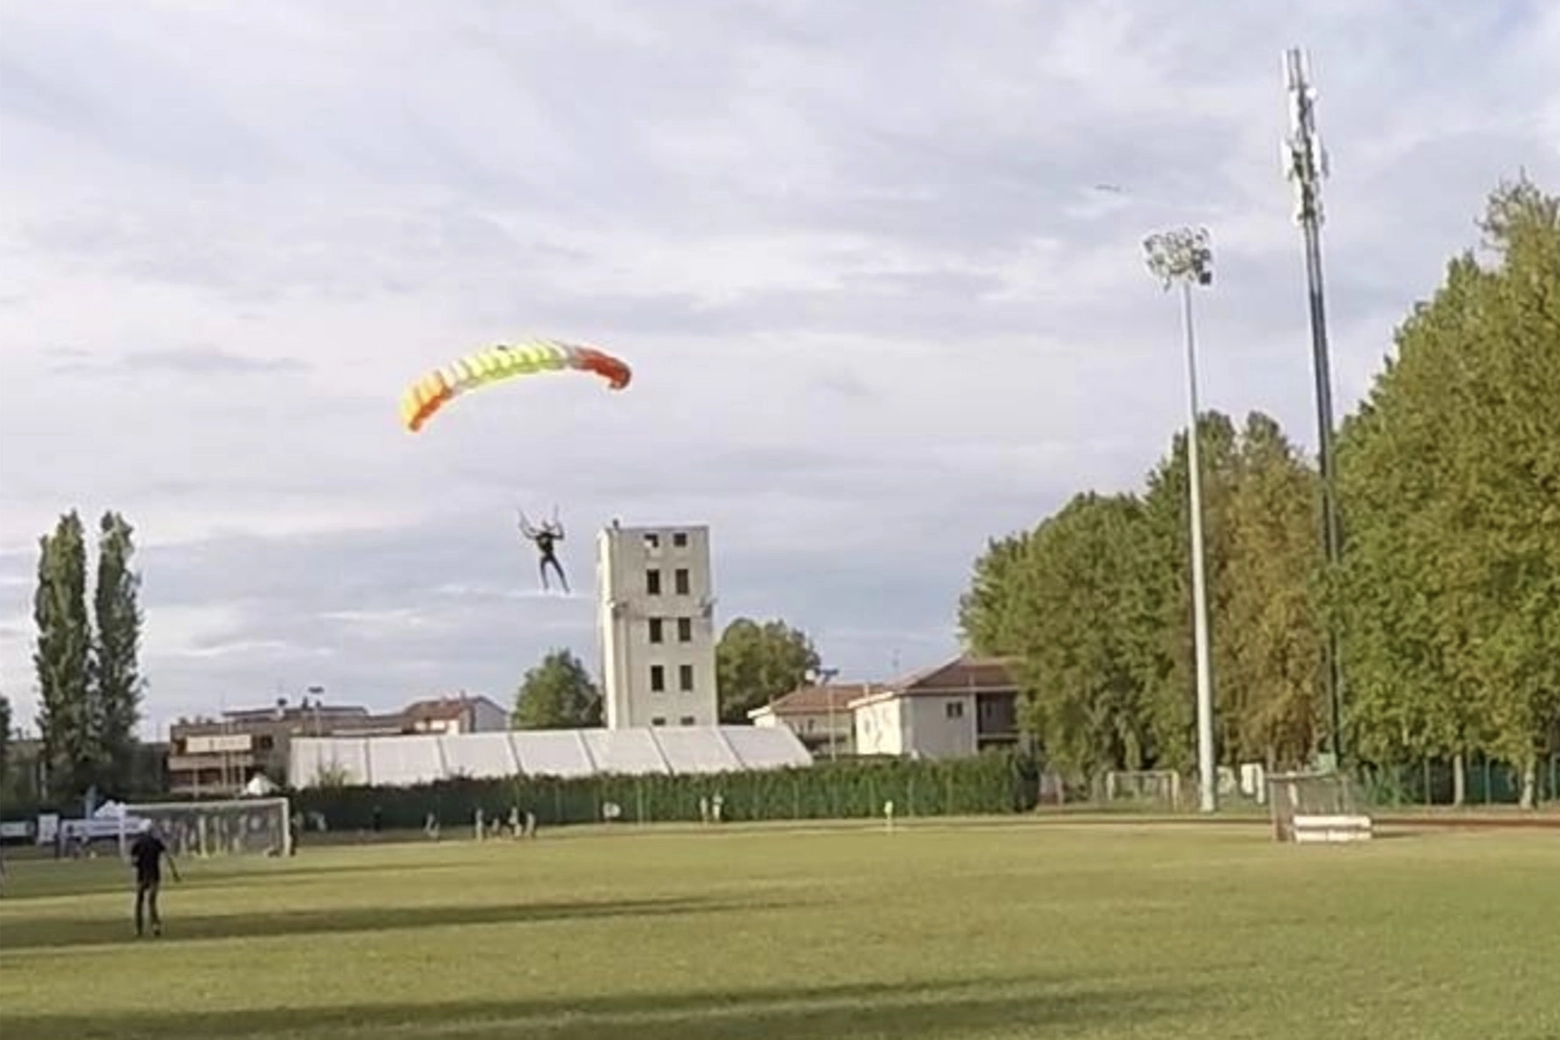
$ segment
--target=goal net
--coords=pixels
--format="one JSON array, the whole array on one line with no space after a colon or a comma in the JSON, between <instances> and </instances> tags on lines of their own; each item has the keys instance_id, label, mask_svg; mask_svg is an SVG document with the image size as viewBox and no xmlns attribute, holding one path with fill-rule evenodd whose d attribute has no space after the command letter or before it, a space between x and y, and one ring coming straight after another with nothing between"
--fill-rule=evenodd
<instances>
[{"instance_id":1,"label":"goal net","mask_svg":"<svg viewBox=\"0 0 1560 1040\"><path fill-rule=\"evenodd\" d=\"M120 848L125 855L146 820L174 855L200 857L243 854L285 856L291 853L290 806L287 798L250 798L238 800L129 804L125 805L120 820Z\"/></svg>"},{"instance_id":2,"label":"goal net","mask_svg":"<svg viewBox=\"0 0 1560 1040\"><path fill-rule=\"evenodd\" d=\"M1178 812L1182 803L1181 776L1173 770L1122 771L1112 770L1105 774L1103 784L1103 801L1110 805Z\"/></svg>"},{"instance_id":3,"label":"goal net","mask_svg":"<svg viewBox=\"0 0 1560 1040\"><path fill-rule=\"evenodd\" d=\"M1299 772L1283 774L1270 774L1267 779L1267 793L1275 839L1282 841L1297 841L1297 819L1303 823L1308 819L1351 821L1361 819L1354 788L1347 775L1331 772Z\"/></svg>"}]
</instances>

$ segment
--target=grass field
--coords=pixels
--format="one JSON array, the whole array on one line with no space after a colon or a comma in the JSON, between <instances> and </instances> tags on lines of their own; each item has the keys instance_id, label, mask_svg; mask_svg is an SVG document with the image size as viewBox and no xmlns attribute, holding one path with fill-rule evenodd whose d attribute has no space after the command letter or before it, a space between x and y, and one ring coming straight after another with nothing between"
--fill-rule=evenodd
<instances>
[{"instance_id":1,"label":"grass field","mask_svg":"<svg viewBox=\"0 0 1560 1040\"><path fill-rule=\"evenodd\" d=\"M767 1040L771 1038L1157 1038L1552 1040L1560 1035L1560 832L1425 832L1349 847L1279 847L1261 826L1151 827L1122 823L926 823L890 833L864 826L551 832L536 840L305 849L295 859L186 862L184 884L164 886L165 938L133 940L124 866L112 860L13 862L0 908L0 1038L459 1038L540 1037L585 1040Z\"/></svg>"}]
</instances>

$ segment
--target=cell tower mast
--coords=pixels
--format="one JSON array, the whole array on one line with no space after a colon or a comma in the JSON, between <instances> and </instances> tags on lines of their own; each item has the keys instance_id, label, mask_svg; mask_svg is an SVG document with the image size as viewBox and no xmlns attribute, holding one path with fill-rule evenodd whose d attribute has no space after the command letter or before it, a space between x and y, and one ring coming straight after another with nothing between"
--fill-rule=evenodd
<instances>
[{"instance_id":1,"label":"cell tower mast","mask_svg":"<svg viewBox=\"0 0 1560 1040\"><path fill-rule=\"evenodd\" d=\"M1330 173L1330 163L1315 126L1315 88L1311 85L1309 55L1297 46L1284 54L1284 75L1289 98L1290 133L1281 146L1284 174L1294 187L1296 204L1294 217L1302 229L1308 290L1318 435L1318 461L1322 486L1321 523L1324 549L1328 572L1335 575L1341 558L1341 538L1338 517L1333 443L1334 427L1320 238L1323 213L1320 182ZM1342 766L1342 681L1337 628L1329 609L1325 619L1324 678L1330 715L1330 750L1335 765Z\"/></svg>"}]
</instances>

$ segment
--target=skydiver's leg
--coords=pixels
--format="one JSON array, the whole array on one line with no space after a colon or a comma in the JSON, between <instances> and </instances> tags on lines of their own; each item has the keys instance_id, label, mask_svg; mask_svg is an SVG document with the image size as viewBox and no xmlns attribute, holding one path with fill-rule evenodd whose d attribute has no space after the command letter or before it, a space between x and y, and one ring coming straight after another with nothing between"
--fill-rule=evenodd
<instances>
[{"instance_id":1,"label":"skydiver's leg","mask_svg":"<svg viewBox=\"0 0 1560 1040\"><path fill-rule=\"evenodd\" d=\"M543 590L550 590L549 586L546 566L548 557L544 556L539 560L539 574Z\"/></svg>"},{"instance_id":2,"label":"skydiver's leg","mask_svg":"<svg viewBox=\"0 0 1560 1040\"><path fill-rule=\"evenodd\" d=\"M559 562L554 555L549 554L543 561L543 567L550 563L559 580L562 589L566 594L570 591L566 576Z\"/></svg>"}]
</instances>

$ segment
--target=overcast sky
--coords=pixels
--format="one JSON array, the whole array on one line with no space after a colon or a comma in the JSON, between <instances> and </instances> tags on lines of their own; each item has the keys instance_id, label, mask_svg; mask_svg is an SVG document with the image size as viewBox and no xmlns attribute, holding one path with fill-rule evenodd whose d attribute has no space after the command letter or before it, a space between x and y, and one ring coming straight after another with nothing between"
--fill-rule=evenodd
<instances>
[{"instance_id":1,"label":"overcast sky","mask_svg":"<svg viewBox=\"0 0 1560 1040\"><path fill-rule=\"evenodd\" d=\"M1176 306L1142 269L1140 238L1163 225L1205 222L1213 231L1220 280L1198 300L1205 406L1274 413L1305 446L1315 443L1302 259L1278 152L1287 121L1280 54L1290 44L1311 47L1321 128L1333 156L1325 244L1338 405L1352 408L1389 347L1393 327L1468 245L1488 190L1523 167L1551 192L1560 188L1560 2L1208 2L581 0L434 3L3 0L0 34L0 683L32 727L31 600L38 539L63 510L126 512L142 546L148 726L324 685L331 699L391 708L413 697L466 688L508 701L523 671L555 644L597 664L592 601L537 596L534 559L513 535L514 506L562 510L573 582L591 588L594 531L606 522L712 524L720 621L775 614L807 629L844 678L879 679L955 652L955 602L987 537L1032 524L1078 489L1135 486L1185 418ZM410 379L471 349L528 335L598 342L634 365L635 385L615 395L590 376L549 376L460 401L414 437L398 427L398 395Z\"/></svg>"}]
</instances>

